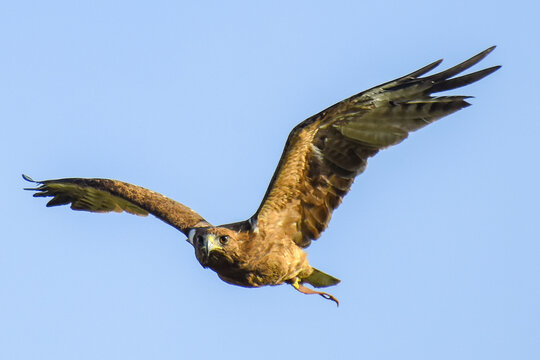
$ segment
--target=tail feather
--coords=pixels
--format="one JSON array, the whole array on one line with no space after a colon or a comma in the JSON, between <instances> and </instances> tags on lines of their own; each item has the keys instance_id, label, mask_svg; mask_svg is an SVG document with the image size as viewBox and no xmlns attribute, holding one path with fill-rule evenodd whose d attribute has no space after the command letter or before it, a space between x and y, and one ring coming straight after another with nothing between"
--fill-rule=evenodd
<instances>
[{"instance_id":1,"label":"tail feather","mask_svg":"<svg viewBox=\"0 0 540 360\"><path fill-rule=\"evenodd\" d=\"M306 282L317 288L323 287L327 287L339 284L340 280L317 269L313 267L313 272L306 278L302 279L302 282Z\"/></svg>"}]
</instances>

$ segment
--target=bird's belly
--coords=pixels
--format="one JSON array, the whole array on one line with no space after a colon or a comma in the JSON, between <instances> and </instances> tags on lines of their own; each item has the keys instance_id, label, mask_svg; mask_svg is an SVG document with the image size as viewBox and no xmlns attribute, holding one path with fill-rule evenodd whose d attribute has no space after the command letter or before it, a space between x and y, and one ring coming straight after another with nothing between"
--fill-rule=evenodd
<instances>
[{"instance_id":1,"label":"bird's belly","mask_svg":"<svg viewBox=\"0 0 540 360\"><path fill-rule=\"evenodd\" d=\"M268 269L264 269L264 272L254 271L245 272L241 274L237 273L235 274L225 273L217 273L221 280L234 285L245 287L257 287L271 285L279 285L295 277L296 272L291 273L289 272L273 271L269 272Z\"/></svg>"},{"instance_id":2,"label":"bird's belly","mask_svg":"<svg viewBox=\"0 0 540 360\"><path fill-rule=\"evenodd\" d=\"M245 287L257 287L269 285L279 285L294 279L300 274L308 275L312 270L307 260L305 252L295 246L295 248L289 249L281 248L273 249L261 257L250 261L233 268L221 269L214 269L222 280L228 283Z\"/></svg>"}]
</instances>

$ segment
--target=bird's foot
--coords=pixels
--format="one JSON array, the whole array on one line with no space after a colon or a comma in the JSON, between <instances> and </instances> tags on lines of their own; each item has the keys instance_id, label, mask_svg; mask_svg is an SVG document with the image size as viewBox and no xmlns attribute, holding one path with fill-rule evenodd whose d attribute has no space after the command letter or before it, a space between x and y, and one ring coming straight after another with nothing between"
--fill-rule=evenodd
<instances>
[{"instance_id":1,"label":"bird's foot","mask_svg":"<svg viewBox=\"0 0 540 360\"><path fill-rule=\"evenodd\" d=\"M331 300L335 302L338 307L339 307L339 302L335 297L330 294L324 292L320 292L309 288L303 285L297 280L296 281L292 283L292 285L295 289L304 294L317 294L328 300Z\"/></svg>"}]
</instances>

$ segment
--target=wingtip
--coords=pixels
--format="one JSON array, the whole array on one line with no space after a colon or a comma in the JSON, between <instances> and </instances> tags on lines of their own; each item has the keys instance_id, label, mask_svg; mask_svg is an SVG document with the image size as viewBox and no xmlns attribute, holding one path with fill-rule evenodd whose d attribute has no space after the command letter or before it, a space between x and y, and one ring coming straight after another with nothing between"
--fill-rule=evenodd
<instances>
[{"instance_id":1,"label":"wingtip","mask_svg":"<svg viewBox=\"0 0 540 360\"><path fill-rule=\"evenodd\" d=\"M484 58L493 51L496 47L496 45L493 45L482 51L473 57L480 57L480 59L482 59Z\"/></svg>"},{"instance_id":2,"label":"wingtip","mask_svg":"<svg viewBox=\"0 0 540 360\"><path fill-rule=\"evenodd\" d=\"M474 73L469 74L469 76L474 77L474 81L473 82L477 81L491 74L501 68L501 65L496 65L498 66L493 66L476 72Z\"/></svg>"},{"instance_id":3,"label":"wingtip","mask_svg":"<svg viewBox=\"0 0 540 360\"><path fill-rule=\"evenodd\" d=\"M490 47L483 51L486 53L487 54L488 54L494 50L494 49L498 46L494 45Z\"/></svg>"},{"instance_id":4,"label":"wingtip","mask_svg":"<svg viewBox=\"0 0 540 360\"><path fill-rule=\"evenodd\" d=\"M25 174L22 174L22 178L27 181L30 182L36 183L38 182L32 179L32 178Z\"/></svg>"},{"instance_id":5,"label":"wingtip","mask_svg":"<svg viewBox=\"0 0 540 360\"><path fill-rule=\"evenodd\" d=\"M494 45L490 47L479 53L471 58L470 60L473 60L473 65L481 61L482 60L493 51L496 47L496 45ZM475 61L472 59L476 59Z\"/></svg>"},{"instance_id":6,"label":"wingtip","mask_svg":"<svg viewBox=\"0 0 540 360\"><path fill-rule=\"evenodd\" d=\"M443 61L443 59L441 58L424 67L425 70L426 68L426 72L428 72L439 66Z\"/></svg>"},{"instance_id":7,"label":"wingtip","mask_svg":"<svg viewBox=\"0 0 540 360\"><path fill-rule=\"evenodd\" d=\"M37 184L43 184L42 182L38 181L37 181L33 179L29 176L25 174L22 174L23 179L26 181ZM34 191L39 190L39 187L35 188L23 188L23 190L27 190ZM36 196L36 194L33 195Z\"/></svg>"},{"instance_id":8,"label":"wingtip","mask_svg":"<svg viewBox=\"0 0 540 360\"><path fill-rule=\"evenodd\" d=\"M438 66L443 62L443 59L439 59L435 61L411 73L406 75L402 78L416 78L429 72Z\"/></svg>"}]
</instances>

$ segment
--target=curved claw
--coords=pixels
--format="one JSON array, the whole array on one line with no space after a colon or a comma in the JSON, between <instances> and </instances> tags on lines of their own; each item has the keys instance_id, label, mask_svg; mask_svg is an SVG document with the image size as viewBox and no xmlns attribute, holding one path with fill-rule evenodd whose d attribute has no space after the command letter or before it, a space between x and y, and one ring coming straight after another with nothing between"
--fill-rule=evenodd
<instances>
[{"instance_id":1,"label":"curved claw","mask_svg":"<svg viewBox=\"0 0 540 360\"><path fill-rule=\"evenodd\" d=\"M335 297L330 294L322 292L313 291L313 293L318 294L324 298L328 300L331 300L335 302L338 307L339 307L339 301ZM307 287L306 289L308 289ZM310 288L309 290L311 290Z\"/></svg>"}]
</instances>

